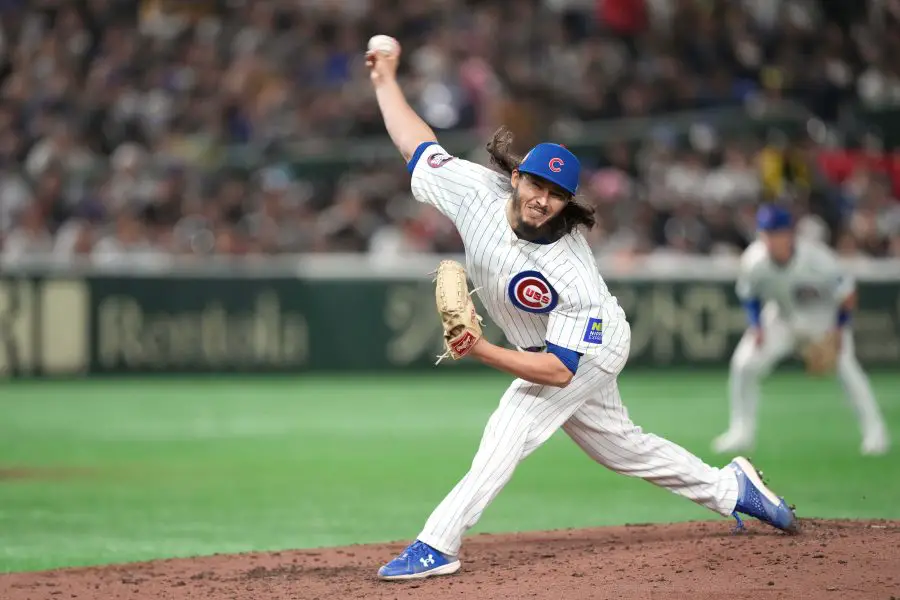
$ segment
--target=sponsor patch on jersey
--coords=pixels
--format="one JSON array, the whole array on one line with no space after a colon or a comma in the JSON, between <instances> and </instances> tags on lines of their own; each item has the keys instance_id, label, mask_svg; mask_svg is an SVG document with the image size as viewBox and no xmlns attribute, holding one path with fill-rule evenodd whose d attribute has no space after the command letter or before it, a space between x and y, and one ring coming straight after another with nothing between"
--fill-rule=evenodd
<instances>
[{"instance_id":1,"label":"sponsor patch on jersey","mask_svg":"<svg viewBox=\"0 0 900 600\"><path fill-rule=\"evenodd\" d=\"M542 274L536 271L525 271L514 276L510 281L508 288L508 293L510 300L515 307L526 312L539 314L551 312L558 304L558 294Z\"/></svg>"},{"instance_id":2,"label":"sponsor patch on jersey","mask_svg":"<svg viewBox=\"0 0 900 600\"><path fill-rule=\"evenodd\" d=\"M430 167L435 169L441 167L447 163L453 160L455 157L445 154L439 152L432 155L427 159L427 163Z\"/></svg>"},{"instance_id":3,"label":"sponsor patch on jersey","mask_svg":"<svg viewBox=\"0 0 900 600\"><path fill-rule=\"evenodd\" d=\"M583 339L584 342L595 344L602 344L603 330L602 319L590 318L587 325Z\"/></svg>"}]
</instances>

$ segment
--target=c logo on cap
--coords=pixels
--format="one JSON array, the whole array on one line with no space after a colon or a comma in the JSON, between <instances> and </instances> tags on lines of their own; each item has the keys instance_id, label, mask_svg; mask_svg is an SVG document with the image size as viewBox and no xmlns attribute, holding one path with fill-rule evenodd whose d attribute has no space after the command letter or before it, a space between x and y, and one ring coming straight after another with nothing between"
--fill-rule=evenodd
<instances>
[{"instance_id":1,"label":"c logo on cap","mask_svg":"<svg viewBox=\"0 0 900 600\"><path fill-rule=\"evenodd\" d=\"M549 161L548 165L550 170L557 173L561 171L564 164L564 161L560 158L553 158Z\"/></svg>"}]
</instances>

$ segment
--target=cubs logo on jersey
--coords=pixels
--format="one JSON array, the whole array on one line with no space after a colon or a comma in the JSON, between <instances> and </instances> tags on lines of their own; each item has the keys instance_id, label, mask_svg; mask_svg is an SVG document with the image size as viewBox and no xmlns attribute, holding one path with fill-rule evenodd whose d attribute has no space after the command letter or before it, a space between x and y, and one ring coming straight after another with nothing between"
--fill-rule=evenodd
<instances>
[{"instance_id":1,"label":"cubs logo on jersey","mask_svg":"<svg viewBox=\"0 0 900 600\"><path fill-rule=\"evenodd\" d=\"M524 271L511 278L508 288L508 296L513 305L520 310L531 313L541 314L550 312L556 307L558 300L558 294L542 274L536 271Z\"/></svg>"}]
</instances>

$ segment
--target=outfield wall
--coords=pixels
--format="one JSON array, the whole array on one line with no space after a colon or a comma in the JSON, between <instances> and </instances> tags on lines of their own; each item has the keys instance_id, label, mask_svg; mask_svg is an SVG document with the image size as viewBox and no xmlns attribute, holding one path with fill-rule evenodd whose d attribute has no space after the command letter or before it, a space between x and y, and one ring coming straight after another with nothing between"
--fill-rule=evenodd
<instances>
[{"instance_id":1,"label":"outfield wall","mask_svg":"<svg viewBox=\"0 0 900 600\"><path fill-rule=\"evenodd\" d=\"M387 265L364 258L334 256L311 258L288 257L260 262L186 264L167 261L106 268L41 263L26 267L5 265L0 275L0 378L86 374L90 375L195 372L284 372L387 369L429 369L442 350L440 324L435 311L431 275L440 257L420 257ZM745 317L733 292L734 261L699 259L657 259L638 264L601 266L611 289L628 314L633 333L630 366L724 366L745 326ZM895 262L869 261L852 265L860 283L861 307L855 320L858 352L866 366L900 367L900 266ZM439 369L473 369L471 361L444 361ZM503 343L499 330L488 320L486 331L490 340Z\"/></svg>"}]
</instances>

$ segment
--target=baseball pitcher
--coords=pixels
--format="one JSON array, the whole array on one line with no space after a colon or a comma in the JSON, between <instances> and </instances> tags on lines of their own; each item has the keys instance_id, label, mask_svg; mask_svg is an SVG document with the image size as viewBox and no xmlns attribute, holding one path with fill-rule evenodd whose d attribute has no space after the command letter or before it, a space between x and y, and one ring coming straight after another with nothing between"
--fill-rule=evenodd
<instances>
[{"instance_id":1,"label":"baseball pitcher","mask_svg":"<svg viewBox=\"0 0 900 600\"><path fill-rule=\"evenodd\" d=\"M865 455L882 455L890 448L887 429L867 377L855 356L851 317L856 297L855 281L842 268L832 250L819 241L798 239L794 232L790 213L780 206L762 206L758 212L757 222L760 238L751 244L743 254L736 290L748 313L749 328L733 353L730 369L730 425L728 430L713 441L713 450L720 453L741 452L751 449L755 442L761 379L768 375L777 363L797 350L811 375L825 375L836 371L845 393L857 416L862 436L861 452Z\"/></svg>"},{"instance_id":2,"label":"baseball pitcher","mask_svg":"<svg viewBox=\"0 0 900 600\"><path fill-rule=\"evenodd\" d=\"M515 377L488 422L471 467L429 517L418 537L406 550L379 570L379 578L391 580L417 579L457 572L462 538L513 475L516 466L561 428L593 459L611 470L656 484L725 516L749 515L782 530L796 533L799 524L792 509L769 489L747 459L738 456L726 468L711 467L686 450L633 424L619 396L617 378L629 356L630 327L625 314L599 274L592 252L579 228L594 225L592 211L577 201L580 161L566 148L549 142L536 145L523 159L510 152L511 137L501 129L487 147L496 171L450 155L437 141L433 130L410 108L395 77L401 48L394 42L369 49L365 59L388 134L408 164L414 198L434 206L455 224L465 244L466 265L443 260L436 271L436 305L444 326L447 355L453 359L472 358ZM490 316L517 350L495 346L482 337L480 319L470 298L469 277Z\"/></svg>"}]
</instances>

